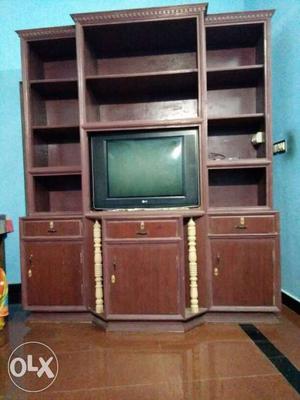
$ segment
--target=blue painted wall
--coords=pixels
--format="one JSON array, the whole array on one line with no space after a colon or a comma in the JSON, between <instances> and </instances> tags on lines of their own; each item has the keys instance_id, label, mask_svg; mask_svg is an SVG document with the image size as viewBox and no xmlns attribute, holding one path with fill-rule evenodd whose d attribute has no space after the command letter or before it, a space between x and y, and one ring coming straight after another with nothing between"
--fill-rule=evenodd
<instances>
[{"instance_id":1,"label":"blue painted wall","mask_svg":"<svg viewBox=\"0 0 300 400\"><path fill-rule=\"evenodd\" d=\"M25 0L2 0L0 20L1 27L0 56L0 85L1 91L0 104L0 211L13 217L15 232L9 235L6 242L8 276L10 283L20 282L20 271L18 229L18 218L25 213L22 147L18 83L21 77L19 42L14 30L73 24L68 14L82 12L194 3L197 0L138 0L132 0L108 2L104 0ZM299 42L300 26L296 18L300 13L300 0L291 0L287 2L280 0L209 0L209 13L275 8L277 9L273 21L273 38L272 42L273 60L273 128L274 140L288 138L289 150L287 154L275 156L274 162L274 205L281 213L282 237L282 286L285 291L296 298L300 299L300 270L299 265L300 253L298 243L300 239L300 219L297 214L300 209L300 183L299 176L300 158L299 143L297 148L297 134L299 135L300 112L295 109L300 98L299 76L300 66L300 46Z\"/></svg>"},{"instance_id":2,"label":"blue painted wall","mask_svg":"<svg viewBox=\"0 0 300 400\"><path fill-rule=\"evenodd\" d=\"M250 10L275 8L276 11L272 20L272 65L273 135L274 141L287 138L288 146L288 152L274 156L274 207L281 212L281 248L282 290L300 302L300 147L299 143L300 133L300 27L299 19L300 13L300 0L294 0L285 1L279 0L245 0L245 7Z\"/></svg>"}]
</instances>

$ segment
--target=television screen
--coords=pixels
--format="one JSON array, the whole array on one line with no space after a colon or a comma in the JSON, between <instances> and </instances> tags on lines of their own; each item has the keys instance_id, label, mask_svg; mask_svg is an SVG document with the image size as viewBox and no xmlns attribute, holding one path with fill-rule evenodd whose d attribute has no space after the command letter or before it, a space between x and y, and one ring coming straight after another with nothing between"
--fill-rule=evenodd
<instances>
[{"instance_id":1,"label":"television screen","mask_svg":"<svg viewBox=\"0 0 300 400\"><path fill-rule=\"evenodd\" d=\"M183 129L147 130L102 133L93 133L90 138L91 148L91 160L92 208L97 209L122 209L133 208L199 206L199 169L198 146L198 128L183 128Z\"/></svg>"},{"instance_id":2,"label":"television screen","mask_svg":"<svg viewBox=\"0 0 300 400\"><path fill-rule=\"evenodd\" d=\"M183 142L182 137L165 137L161 138L134 139L107 141L107 148L108 174L108 191L109 197L147 197L170 196L180 196L184 194L183 161Z\"/></svg>"}]
</instances>

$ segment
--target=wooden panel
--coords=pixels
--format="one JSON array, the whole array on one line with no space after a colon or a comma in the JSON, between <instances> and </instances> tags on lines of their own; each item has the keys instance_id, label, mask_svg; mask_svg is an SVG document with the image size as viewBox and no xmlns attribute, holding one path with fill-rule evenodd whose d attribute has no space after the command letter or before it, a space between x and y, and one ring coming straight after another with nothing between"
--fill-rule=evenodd
<instances>
[{"instance_id":1,"label":"wooden panel","mask_svg":"<svg viewBox=\"0 0 300 400\"><path fill-rule=\"evenodd\" d=\"M197 108L198 106L198 100L190 98L190 99L167 100L132 103L125 103L103 104L99 106L99 117L101 122L116 121L141 120L168 120L182 118L196 118L198 114ZM90 118L89 121L95 121Z\"/></svg>"},{"instance_id":2,"label":"wooden panel","mask_svg":"<svg viewBox=\"0 0 300 400\"><path fill-rule=\"evenodd\" d=\"M28 306L45 306L45 308L53 306L78 306L83 304L82 289L82 269L80 252L82 247L80 243L62 242L42 242L28 243L24 244L25 250L23 264L23 277L26 281L26 292L24 297Z\"/></svg>"},{"instance_id":3,"label":"wooden panel","mask_svg":"<svg viewBox=\"0 0 300 400\"><path fill-rule=\"evenodd\" d=\"M29 47L29 75L31 80L38 79L72 78L77 76L76 49L76 45L75 38L62 38L58 39L41 40L30 42ZM75 28L74 30L74 36L75 34Z\"/></svg>"},{"instance_id":4,"label":"wooden panel","mask_svg":"<svg viewBox=\"0 0 300 400\"><path fill-rule=\"evenodd\" d=\"M53 99L45 101L47 116L47 125L52 126L50 125L69 124L78 124L79 118L78 99Z\"/></svg>"},{"instance_id":5,"label":"wooden panel","mask_svg":"<svg viewBox=\"0 0 300 400\"><path fill-rule=\"evenodd\" d=\"M82 210L81 185L81 176L71 175L69 176L41 176L35 177L35 211L40 212L74 211L74 212Z\"/></svg>"},{"instance_id":6,"label":"wooden panel","mask_svg":"<svg viewBox=\"0 0 300 400\"><path fill-rule=\"evenodd\" d=\"M231 25L227 24L223 26L208 27L206 30L206 44L208 50L218 49L239 48L255 47L260 41L261 37L263 37L263 31L264 25L260 23L242 24L236 23L232 23ZM237 22L239 22L237 17Z\"/></svg>"},{"instance_id":7,"label":"wooden panel","mask_svg":"<svg viewBox=\"0 0 300 400\"><path fill-rule=\"evenodd\" d=\"M81 220L52 220L48 219L50 220L30 221L27 220L23 221L23 236L51 236L49 237L58 236L80 236L82 233L82 224Z\"/></svg>"},{"instance_id":8,"label":"wooden panel","mask_svg":"<svg viewBox=\"0 0 300 400\"><path fill-rule=\"evenodd\" d=\"M254 87L250 87L248 88L239 88L229 89L213 90L209 90L207 94L208 96L208 115L210 118L216 116L229 116L241 114L254 114L258 112L263 112L263 103L258 98L258 90Z\"/></svg>"},{"instance_id":9,"label":"wooden panel","mask_svg":"<svg viewBox=\"0 0 300 400\"><path fill-rule=\"evenodd\" d=\"M67 132L57 133L53 132L49 134L39 131L40 133L35 133L33 144L33 154L34 158L33 167L54 166L80 166L80 153L79 132Z\"/></svg>"},{"instance_id":10,"label":"wooden panel","mask_svg":"<svg viewBox=\"0 0 300 400\"><path fill-rule=\"evenodd\" d=\"M273 285L275 273L275 239L211 239L212 267L213 305L224 306L271 306L274 304L273 297L274 292Z\"/></svg>"},{"instance_id":11,"label":"wooden panel","mask_svg":"<svg viewBox=\"0 0 300 400\"><path fill-rule=\"evenodd\" d=\"M46 99L41 96L36 92L32 91L32 124L39 126L64 125L74 125L78 124L79 119L78 114L78 99Z\"/></svg>"},{"instance_id":12,"label":"wooden panel","mask_svg":"<svg viewBox=\"0 0 300 400\"><path fill-rule=\"evenodd\" d=\"M180 310L182 291L180 283L182 279L180 268L180 248L178 244L145 244L107 245L105 249L105 262L107 266L105 276L105 302L108 314L180 314ZM115 283L111 283L111 276L114 275L116 280Z\"/></svg>"},{"instance_id":13,"label":"wooden panel","mask_svg":"<svg viewBox=\"0 0 300 400\"><path fill-rule=\"evenodd\" d=\"M251 142L252 134L265 129L258 126L246 126L237 127L223 128L209 127L208 136L208 156L209 160L232 160L260 158L264 158L266 154L265 144L262 144L254 146Z\"/></svg>"},{"instance_id":14,"label":"wooden panel","mask_svg":"<svg viewBox=\"0 0 300 400\"><path fill-rule=\"evenodd\" d=\"M243 169L219 169L209 171L209 207L245 207L262 206L266 205L266 170L263 168L247 168Z\"/></svg>"},{"instance_id":15,"label":"wooden panel","mask_svg":"<svg viewBox=\"0 0 300 400\"><path fill-rule=\"evenodd\" d=\"M197 72L194 70L186 70L168 74L167 73L144 75L133 75L129 77L120 76L100 79L96 77L87 80L89 108L99 108L99 114L89 109L88 114L89 122L93 118L98 117L102 121L153 119L161 120L168 119L190 118L198 116L197 107L198 102L197 83Z\"/></svg>"},{"instance_id":16,"label":"wooden panel","mask_svg":"<svg viewBox=\"0 0 300 400\"><path fill-rule=\"evenodd\" d=\"M123 23L107 25L102 24L97 26L84 27L84 31L86 43L93 51L95 58L110 58L134 56L139 56L160 54L183 53L196 51L197 43L197 33L196 18L188 18L186 19L171 19L163 21L153 21L129 23Z\"/></svg>"},{"instance_id":17,"label":"wooden panel","mask_svg":"<svg viewBox=\"0 0 300 400\"><path fill-rule=\"evenodd\" d=\"M77 64L76 59L73 59L69 60L62 60L45 62L44 65L44 78L47 79L53 79L57 78L61 79L66 78L76 78L77 76Z\"/></svg>"},{"instance_id":18,"label":"wooden panel","mask_svg":"<svg viewBox=\"0 0 300 400\"><path fill-rule=\"evenodd\" d=\"M139 56L106 58L97 59L97 73L102 75L109 74L124 74L140 72L138 73L169 71L173 71L177 69L190 69L197 68L196 56L196 52L186 52L182 53L160 54Z\"/></svg>"},{"instance_id":19,"label":"wooden panel","mask_svg":"<svg viewBox=\"0 0 300 400\"><path fill-rule=\"evenodd\" d=\"M178 221L176 220L142 220L106 221L106 231L105 238L109 239L110 238L118 239L125 238L149 238L154 237L158 238L169 237L180 237Z\"/></svg>"},{"instance_id":20,"label":"wooden panel","mask_svg":"<svg viewBox=\"0 0 300 400\"><path fill-rule=\"evenodd\" d=\"M246 48L234 48L226 49L208 50L206 54L207 64L207 68L229 68L256 64L256 53L255 48L251 47Z\"/></svg>"},{"instance_id":21,"label":"wooden panel","mask_svg":"<svg viewBox=\"0 0 300 400\"><path fill-rule=\"evenodd\" d=\"M264 233L275 233L275 220L274 216L241 216L244 220L244 225L241 225L240 216L231 216L229 217L223 216L221 217L218 216L214 217L209 217L209 233L214 234L235 234Z\"/></svg>"}]
</instances>

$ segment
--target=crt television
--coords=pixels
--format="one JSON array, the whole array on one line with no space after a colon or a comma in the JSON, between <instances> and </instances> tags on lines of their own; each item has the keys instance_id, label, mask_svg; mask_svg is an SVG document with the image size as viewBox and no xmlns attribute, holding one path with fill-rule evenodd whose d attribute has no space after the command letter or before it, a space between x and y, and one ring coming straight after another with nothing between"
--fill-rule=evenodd
<instances>
[{"instance_id":1,"label":"crt television","mask_svg":"<svg viewBox=\"0 0 300 400\"><path fill-rule=\"evenodd\" d=\"M93 133L90 137L90 148L91 164L92 208L96 210L107 209L156 208L189 207L198 206L200 197L199 190L199 162L198 129L194 128L182 129L124 131L120 132Z\"/></svg>"}]
</instances>

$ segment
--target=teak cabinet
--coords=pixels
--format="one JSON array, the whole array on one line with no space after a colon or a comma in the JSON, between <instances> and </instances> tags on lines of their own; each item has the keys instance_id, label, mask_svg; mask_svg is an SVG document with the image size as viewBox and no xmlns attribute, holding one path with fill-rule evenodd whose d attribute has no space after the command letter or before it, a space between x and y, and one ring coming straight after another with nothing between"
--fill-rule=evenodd
<instances>
[{"instance_id":1,"label":"teak cabinet","mask_svg":"<svg viewBox=\"0 0 300 400\"><path fill-rule=\"evenodd\" d=\"M65 309L81 306L83 305L82 268L81 256L82 246L80 243L67 242L62 240L58 243L54 241L29 242L24 245L24 258L27 265L27 276L24 276L24 284L26 281L26 287L27 297L26 302L29 307L45 307L50 306Z\"/></svg>"},{"instance_id":2,"label":"teak cabinet","mask_svg":"<svg viewBox=\"0 0 300 400\"><path fill-rule=\"evenodd\" d=\"M180 316L184 315L185 310L183 306L184 286L184 275L182 259L184 254L183 250L183 235L180 218L169 218L164 220L154 219L143 220L125 219L105 219L103 225L105 239L103 243L104 264L108 267L105 279L105 285L108 289L104 296L104 301L106 305L106 313L119 316L128 314L144 316L151 315L175 315Z\"/></svg>"},{"instance_id":3,"label":"teak cabinet","mask_svg":"<svg viewBox=\"0 0 300 400\"><path fill-rule=\"evenodd\" d=\"M209 15L205 4L80 14L71 15L76 25L20 31L23 72L24 145L27 204L27 216L20 220L21 239L23 304L28 310L91 311L98 323L108 330L161 329L184 331L205 320L205 315L227 311L278 312L280 307L279 232L278 214L272 208L272 146L270 58L270 21L273 10ZM91 205L91 166L89 142L90 135L108 135L113 132L134 132L139 129L153 130L196 128L199 145L199 177L200 197L198 207L186 208L94 211Z\"/></svg>"}]
</instances>

